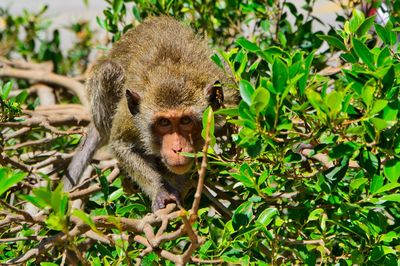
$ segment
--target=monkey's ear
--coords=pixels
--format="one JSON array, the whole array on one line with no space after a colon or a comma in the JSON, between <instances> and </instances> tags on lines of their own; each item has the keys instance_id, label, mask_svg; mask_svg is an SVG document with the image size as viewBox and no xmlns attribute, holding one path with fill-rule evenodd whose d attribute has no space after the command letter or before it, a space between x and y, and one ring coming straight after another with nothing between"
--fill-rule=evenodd
<instances>
[{"instance_id":1,"label":"monkey's ear","mask_svg":"<svg viewBox=\"0 0 400 266\"><path fill-rule=\"evenodd\" d=\"M137 93L130 90L126 90L126 95L128 106L129 109L132 114L133 115L137 114L139 111L140 96Z\"/></svg>"},{"instance_id":2,"label":"monkey's ear","mask_svg":"<svg viewBox=\"0 0 400 266\"><path fill-rule=\"evenodd\" d=\"M216 81L206 86L205 91L205 95L211 107L215 110L223 106L224 97L223 92L222 86L219 80L216 80Z\"/></svg>"}]
</instances>

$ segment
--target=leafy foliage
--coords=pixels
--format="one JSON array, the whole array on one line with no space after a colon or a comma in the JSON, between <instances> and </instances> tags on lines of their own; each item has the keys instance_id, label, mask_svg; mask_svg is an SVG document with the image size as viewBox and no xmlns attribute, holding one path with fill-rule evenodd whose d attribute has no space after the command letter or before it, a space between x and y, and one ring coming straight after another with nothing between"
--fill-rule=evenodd
<instances>
[{"instance_id":1,"label":"leafy foliage","mask_svg":"<svg viewBox=\"0 0 400 266\"><path fill-rule=\"evenodd\" d=\"M385 1L391 16L385 25L377 23L375 16L367 17L355 8L349 18L339 17L344 26L326 34L312 31L312 23L319 23L311 14L314 1L306 1L305 14L300 13L292 3L285 1L138 1L112 0L97 23L113 35L113 41L149 15L167 14L182 19L210 38L211 44L220 49L211 59L232 76L234 83L231 88L239 91L242 99L237 107L218 110L214 115L223 116L237 129L231 137L236 146L235 157L209 148L210 161L207 185L222 201L231 217L216 214L211 201L203 200L198 219L193 226L207 240L196 252L196 257L206 260L217 259L222 263L253 265L331 264L346 265L398 265L400 248L400 138L399 127L400 49L398 43L400 1ZM26 252L38 243L28 239L32 236L48 236L60 231L67 232L69 219L76 216L96 232L95 225L91 217L98 215L117 217L141 218L149 211L147 199L140 193L130 195L124 192L123 178L118 178L110 184L106 181L112 171L97 172L101 190L90 195L83 212L70 208L68 197L57 182L51 182L49 177L44 174L40 177L49 182L46 186L32 189L29 196L17 189L27 174L10 165L0 169L0 193L4 203L25 200L48 212L46 223L49 229L36 232L26 224L22 225L17 235L27 240L0 244L0 261L4 262ZM15 43L32 43L23 49L21 45L14 46L16 52L28 58L40 61L49 59L59 65L61 57L65 59L63 73L83 70L74 66L89 55L89 43L83 41L78 46L83 52L67 58L58 56L59 39L55 38L43 43L44 49L54 51L47 57L40 57L31 41L16 39L17 26L2 33L1 40L11 40ZM83 256L92 265L127 264L139 256L143 246L134 242L126 242L122 236L112 246L99 241L89 248ZM25 96L7 97L13 84L7 83L2 86L1 95L3 112L2 119L9 121L19 114L21 105L25 103ZM73 136L61 138L50 146L53 150L67 150L76 145L77 139ZM163 243L164 250L183 250L189 239L185 237ZM153 252L142 258L143 265L172 265ZM41 259L60 263L62 250L58 249L53 255L43 254ZM41 39L35 34L43 29L35 20L31 25L33 44ZM70 239L69 249L76 251L87 238ZM16 237L14 227L10 226L0 233L2 238ZM89 39L93 36L85 25L74 25L75 31L85 30ZM7 151L9 156L29 151L25 148L18 151ZM1 16L13 19L6 11L2 10ZM340 58L334 67L330 58ZM10 24L26 25L15 20ZM126 21L131 13L134 21ZM122 235L122 229L114 232ZM10 139L4 146L10 146Z\"/></svg>"}]
</instances>

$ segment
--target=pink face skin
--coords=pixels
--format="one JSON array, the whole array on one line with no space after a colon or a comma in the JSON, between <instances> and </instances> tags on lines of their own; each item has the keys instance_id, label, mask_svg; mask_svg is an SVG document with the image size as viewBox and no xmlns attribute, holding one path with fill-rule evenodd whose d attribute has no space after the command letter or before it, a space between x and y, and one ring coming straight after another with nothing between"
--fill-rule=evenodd
<instances>
[{"instance_id":1,"label":"pink face skin","mask_svg":"<svg viewBox=\"0 0 400 266\"><path fill-rule=\"evenodd\" d=\"M184 152L191 153L195 151L193 140L197 140L201 130L200 125L195 121L191 112L179 110L170 110L166 112L160 112L155 116L154 129L155 133L161 138L161 149L160 151L162 159L171 172L178 174L183 174L191 170L193 163L193 159L184 156L179 153Z\"/></svg>"}]
</instances>

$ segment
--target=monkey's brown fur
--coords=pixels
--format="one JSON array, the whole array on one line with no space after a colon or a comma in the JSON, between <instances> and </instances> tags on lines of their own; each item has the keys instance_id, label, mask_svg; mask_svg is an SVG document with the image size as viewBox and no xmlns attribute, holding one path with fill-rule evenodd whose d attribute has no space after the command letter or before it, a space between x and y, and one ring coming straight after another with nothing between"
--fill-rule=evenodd
<instances>
[{"instance_id":1,"label":"monkey's brown fur","mask_svg":"<svg viewBox=\"0 0 400 266\"><path fill-rule=\"evenodd\" d=\"M110 143L113 153L128 173L152 200L154 210L164 206L157 201L157 197L168 200L171 193L175 195L175 190L184 191L186 182L185 176L174 174L167 169L160 159L160 142L152 132L152 127L156 113L172 110L191 110L200 122L204 110L216 100L214 93L207 90L217 81L222 81L226 79L224 73L210 59L210 53L204 40L195 35L190 28L169 17L158 17L147 20L134 29L126 33L113 47L107 57L99 61L93 69L87 82L87 87L93 121L103 140ZM124 97L127 90L134 93L130 96ZM198 146L201 141L196 139L194 145Z\"/></svg>"}]
</instances>

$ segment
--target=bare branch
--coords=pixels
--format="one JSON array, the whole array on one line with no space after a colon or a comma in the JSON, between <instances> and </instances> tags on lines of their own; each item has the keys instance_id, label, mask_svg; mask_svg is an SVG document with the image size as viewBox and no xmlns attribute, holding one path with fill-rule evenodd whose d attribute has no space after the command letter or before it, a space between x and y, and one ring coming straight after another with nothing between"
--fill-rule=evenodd
<instances>
[{"instance_id":1,"label":"bare branch","mask_svg":"<svg viewBox=\"0 0 400 266\"><path fill-rule=\"evenodd\" d=\"M0 63L10 66L22 69L39 70L48 72L52 72L54 67L52 61L48 61L39 63L29 62L22 60L10 60L6 58L2 57L0 57Z\"/></svg>"},{"instance_id":2,"label":"bare branch","mask_svg":"<svg viewBox=\"0 0 400 266\"><path fill-rule=\"evenodd\" d=\"M79 99L84 106L88 107L88 102L85 95L84 90L84 85L81 83L71 78L53 73L48 72L39 70L25 70L6 67L2 67L4 68L0 68L0 77L10 77L22 79L32 80L36 82L40 82L59 86L63 87L69 90L75 94Z\"/></svg>"},{"instance_id":3,"label":"bare branch","mask_svg":"<svg viewBox=\"0 0 400 266\"><path fill-rule=\"evenodd\" d=\"M93 193L101 190L101 188L100 184L95 184L85 189L76 191L69 194L70 199L73 200L85 197ZM112 183L118 176L120 172L120 169L117 167L115 167L112 172L111 172L107 178L108 183Z\"/></svg>"}]
</instances>

